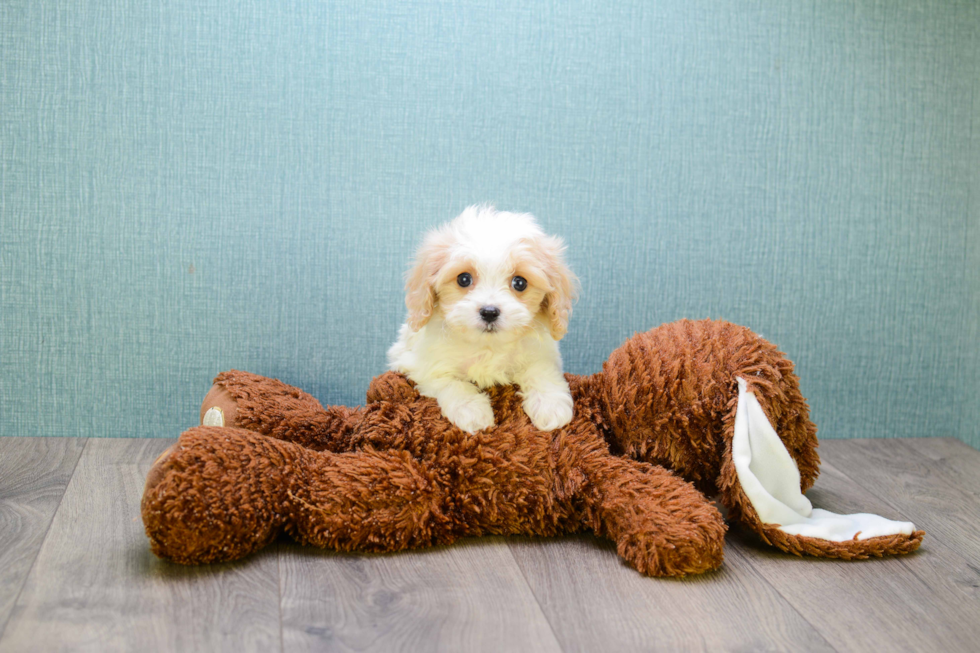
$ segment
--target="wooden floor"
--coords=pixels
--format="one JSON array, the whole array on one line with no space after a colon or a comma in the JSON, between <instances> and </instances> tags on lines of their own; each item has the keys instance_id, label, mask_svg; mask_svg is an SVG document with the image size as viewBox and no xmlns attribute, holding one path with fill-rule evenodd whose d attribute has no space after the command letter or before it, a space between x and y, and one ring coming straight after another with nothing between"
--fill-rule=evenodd
<instances>
[{"instance_id":1,"label":"wooden floor","mask_svg":"<svg viewBox=\"0 0 980 653\"><path fill-rule=\"evenodd\" d=\"M0 438L0 651L149 651L450 650L624 651L629 650L980 651L980 452L952 439L823 441L823 475L808 495L817 506L840 512L868 511L913 521L928 532L920 551L910 556L850 563L794 557L779 553L733 528L727 539L725 565L719 572L683 580L647 579L621 564L611 544L588 536L550 539L499 538L472 539L449 547L392 555L348 555L302 548L284 541L238 563L189 568L161 562L150 553L138 512L144 477L154 458L173 441L157 439Z\"/></svg>"}]
</instances>

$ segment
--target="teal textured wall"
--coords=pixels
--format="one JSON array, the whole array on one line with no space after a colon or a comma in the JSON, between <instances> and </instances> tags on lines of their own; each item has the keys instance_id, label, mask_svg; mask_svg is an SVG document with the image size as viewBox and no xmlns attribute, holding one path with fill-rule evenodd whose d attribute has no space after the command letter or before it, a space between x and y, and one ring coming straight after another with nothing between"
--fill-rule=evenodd
<instances>
[{"instance_id":1,"label":"teal textured wall","mask_svg":"<svg viewBox=\"0 0 980 653\"><path fill-rule=\"evenodd\" d=\"M584 289L562 347L569 372L595 372L610 351L633 332L683 317L718 317L745 324L775 342L795 361L822 437L955 436L980 446L980 4L972 0L755 2L670 1L451 3L429 0L366 3L266 0L194 0L154 3L137 0L3 0L0 13L0 429L3 435L173 436L196 422L198 403L216 372L233 367L282 378L331 403L359 403L403 317L401 276L420 233L478 201L535 213L549 230L564 236Z\"/></svg>"}]
</instances>

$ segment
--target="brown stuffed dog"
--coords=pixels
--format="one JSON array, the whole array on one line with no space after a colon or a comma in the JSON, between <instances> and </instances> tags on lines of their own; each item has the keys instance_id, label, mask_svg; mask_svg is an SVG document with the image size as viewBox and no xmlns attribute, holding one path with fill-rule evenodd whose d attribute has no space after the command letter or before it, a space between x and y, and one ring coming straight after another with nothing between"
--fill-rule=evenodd
<instances>
[{"instance_id":1,"label":"brown stuffed dog","mask_svg":"<svg viewBox=\"0 0 980 653\"><path fill-rule=\"evenodd\" d=\"M745 328L722 322L681 320L634 336L612 354L599 374L567 377L574 400L574 419L553 432L536 431L522 409L519 393L511 386L490 389L497 426L470 435L447 422L434 399L420 396L406 377L390 372L372 380L364 407L323 407L314 397L276 380L231 370L218 376L202 407L202 422L225 425L192 427L156 461L148 476L142 503L143 520L154 554L186 565L236 559L263 547L283 531L302 543L341 550L392 551L451 542L460 537L489 534L556 535L588 529L615 542L621 558L643 574L676 576L713 570L721 564L725 522L707 497L719 495L732 520L756 532L764 541L791 553L851 559L913 551L924 535L907 522L892 522L873 515L836 515L812 508L802 494L819 474L816 435L790 361L773 346Z\"/></svg>"}]
</instances>

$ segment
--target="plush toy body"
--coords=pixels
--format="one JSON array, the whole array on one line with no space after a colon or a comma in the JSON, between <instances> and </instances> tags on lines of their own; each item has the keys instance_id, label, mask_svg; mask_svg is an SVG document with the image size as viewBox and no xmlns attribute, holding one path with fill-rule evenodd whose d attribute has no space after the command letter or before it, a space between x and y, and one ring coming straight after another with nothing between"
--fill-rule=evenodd
<instances>
[{"instance_id":1,"label":"plush toy body","mask_svg":"<svg viewBox=\"0 0 980 653\"><path fill-rule=\"evenodd\" d=\"M182 564L236 559L260 548L284 531L302 543L341 550L390 551L451 542L459 537L489 534L557 535L587 529L615 541L623 559L643 574L682 575L712 570L721 564L725 523L708 497L718 494L733 520L755 531L766 541L786 551L850 559L915 550L924 535L906 522L892 522L873 515L839 516L810 508L803 494L819 473L815 432L790 362L773 346L744 328L727 323L680 321L634 336L612 354L599 374L568 377L576 409L571 424L549 433L536 430L522 410L519 393L511 386L490 389L496 426L470 435L448 423L433 399L420 396L405 377L389 372L372 380L365 407L322 407L312 396L278 381L237 371L220 374L202 407L202 421L225 425L190 428L155 464L148 477L141 509L154 553Z\"/></svg>"}]
</instances>

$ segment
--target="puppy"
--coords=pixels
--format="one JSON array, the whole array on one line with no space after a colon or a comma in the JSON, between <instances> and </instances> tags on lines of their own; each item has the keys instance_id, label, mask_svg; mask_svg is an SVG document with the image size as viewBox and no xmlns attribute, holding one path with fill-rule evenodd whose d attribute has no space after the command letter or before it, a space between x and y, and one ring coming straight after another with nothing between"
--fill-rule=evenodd
<instances>
[{"instance_id":1,"label":"puppy","mask_svg":"<svg viewBox=\"0 0 980 653\"><path fill-rule=\"evenodd\" d=\"M500 212L488 206L470 206L454 220L426 234L406 282L408 318L388 353L389 367L414 381L420 394L436 399L445 417L461 429L472 433L495 424L489 397L480 390L498 384L517 384L521 390L524 410L536 428L547 432L565 425L573 418L572 398L564 376L557 342L565 333L578 281L564 261L562 239L544 234L531 215Z\"/></svg>"}]
</instances>

